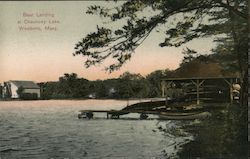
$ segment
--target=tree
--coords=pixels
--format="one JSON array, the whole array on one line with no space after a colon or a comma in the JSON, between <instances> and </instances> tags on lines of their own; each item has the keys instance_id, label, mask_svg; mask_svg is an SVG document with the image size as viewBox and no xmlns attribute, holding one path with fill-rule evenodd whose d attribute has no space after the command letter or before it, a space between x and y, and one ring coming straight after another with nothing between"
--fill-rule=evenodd
<instances>
[{"instance_id":1,"label":"tree","mask_svg":"<svg viewBox=\"0 0 250 159\"><path fill-rule=\"evenodd\" d=\"M64 76L59 78L59 94L61 94L66 97L71 98L78 98L86 96L89 93L88 88L88 80L87 80L83 78L78 78L78 75L75 73L70 73L72 74L65 73Z\"/></svg>"},{"instance_id":2,"label":"tree","mask_svg":"<svg viewBox=\"0 0 250 159\"><path fill-rule=\"evenodd\" d=\"M149 88L148 84L146 80L142 75L138 74L134 74L127 72L125 72L119 77L117 85L117 93L120 98L132 98L130 97L139 98L144 98L148 96L149 92Z\"/></svg>"},{"instance_id":3,"label":"tree","mask_svg":"<svg viewBox=\"0 0 250 159\"><path fill-rule=\"evenodd\" d=\"M168 69L164 70L158 70L151 72L148 76L147 74L146 78L149 84L150 93L149 96L152 97L160 97L161 95L161 82L162 78L166 77L170 77L172 73L172 71Z\"/></svg>"},{"instance_id":4,"label":"tree","mask_svg":"<svg viewBox=\"0 0 250 159\"><path fill-rule=\"evenodd\" d=\"M105 81L97 80L96 81L92 81L92 86L93 86L91 90L92 92L93 90L96 94L96 97L99 98L104 98L108 96L108 89L104 82Z\"/></svg>"},{"instance_id":5,"label":"tree","mask_svg":"<svg viewBox=\"0 0 250 159\"><path fill-rule=\"evenodd\" d=\"M184 54L184 57L180 66L190 62L199 56L196 51L188 48L187 47L185 51L184 49L182 53Z\"/></svg>"},{"instance_id":6,"label":"tree","mask_svg":"<svg viewBox=\"0 0 250 159\"><path fill-rule=\"evenodd\" d=\"M236 55L237 64L241 74L241 82L244 86L243 79L246 79L247 65L245 58L247 54L247 33L248 30L247 25L248 9L246 0L163 0L131 0L123 3L119 6L112 8L105 7L94 5L89 7L86 13L89 14L95 14L107 19L114 23L118 21L123 24L122 26L117 28L101 27L97 26L97 31L89 34L76 44L74 55L83 55L88 57L85 63L86 67L89 67L98 63L102 63L105 59L110 58L116 59L117 62L112 64L105 69L112 71L120 68L126 61L130 59L133 52L150 34L154 30L160 27L165 29L165 40L158 45L161 47L178 47L196 38L207 37L217 35L222 35L232 41L232 54ZM150 10L152 14L143 14Z\"/></svg>"},{"instance_id":7,"label":"tree","mask_svg":"<svg viewBox=\"0 0 250 159\"><path fill-rule=\"evenodd\" d=\"M60 77L59 76L59 81L55 82L51 82L41 83L39 84L42 89L41 93L41 97L45 99L54 98L83 98L87 96L89 92L89 82L88 80L83 78L79 78L76 73L70 73L72 74L65 73L64 76Z\"/></svg>"}]
</instances>

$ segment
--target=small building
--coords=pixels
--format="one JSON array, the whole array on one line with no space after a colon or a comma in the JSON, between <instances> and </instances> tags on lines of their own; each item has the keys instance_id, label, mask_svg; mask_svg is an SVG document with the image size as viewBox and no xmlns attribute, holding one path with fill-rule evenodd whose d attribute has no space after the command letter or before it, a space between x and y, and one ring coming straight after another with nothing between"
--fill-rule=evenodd
<instances>
[{"instance_id":1,"label":"small building","mask_svg":"<svg viewBox=\"0 0 250 159\"><path fill-rule=\"evenodd\" d=\"M18 93L18 89L22 88L22 93L32 94L36 94L39 99L40 97L40 88L37 84L32 81L25 81L9 80L11 81L4 82L2 94L3 98L11 98L16 99L20 98Z\"/></svg>"}]
</instances>

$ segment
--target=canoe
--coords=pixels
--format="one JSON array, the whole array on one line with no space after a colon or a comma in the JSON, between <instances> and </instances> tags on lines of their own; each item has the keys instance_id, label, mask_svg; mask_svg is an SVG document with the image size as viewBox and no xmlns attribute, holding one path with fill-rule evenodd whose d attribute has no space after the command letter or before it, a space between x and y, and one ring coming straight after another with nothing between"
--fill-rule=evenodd
<instances>
[{"instance_id":1,"label":"canoe","mask_svg":"<svg viewBox=\"0 0 250 159\"><path fill-rule=\"evenodd\" d=\"M206 118L212 115L208 112L194 112L190 113L192 112L188 113L171 113L163 112L159 114L159 119L164 120L188 120L199 119Z\"/></svg>"}]
</instances>

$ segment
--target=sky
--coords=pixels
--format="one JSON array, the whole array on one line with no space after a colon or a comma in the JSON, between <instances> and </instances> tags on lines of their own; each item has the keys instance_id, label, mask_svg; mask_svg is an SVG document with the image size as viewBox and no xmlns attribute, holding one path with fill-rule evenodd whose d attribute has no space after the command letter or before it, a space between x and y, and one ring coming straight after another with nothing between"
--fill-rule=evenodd
<instances>
[{"instance_id":1,"label":"sky","mask_svg":"<svg viewBox=\"0 0 250 159\"><path fill-rule=\"evenodd\" d=\"M139 73L145 76L151 72L161 69L177 69L183 57L182 51L186 46L194 49L201 53L210 53L211 48L215 46L211 38L197 39L179 48L171 47L160 48L158 44L163 41L164 37L162 33L154 32L147 38L141 46L137 48L131 59L119 70L112 73L107 73L103 68L111 63L109 60L102 64L88 69L84 67L84 57L80 56L72 56L74 49L76 43L89 33L95 31L97 25L102 26L103 19L97 16L85 14L88 6L95 4L111 6L110 2L92 1L65 1L43 2L39 1L33 2L17 1L13 2L9 1L8 2L0 1L0 82L11 80L30 80L38 82L53 81L57 81L59 77L66 73L77 73L79 77L82 77L90 80L116 78L126 71L133 73ZM28 28L28 31L22 28Z\"/></svg>"}]
</instances>

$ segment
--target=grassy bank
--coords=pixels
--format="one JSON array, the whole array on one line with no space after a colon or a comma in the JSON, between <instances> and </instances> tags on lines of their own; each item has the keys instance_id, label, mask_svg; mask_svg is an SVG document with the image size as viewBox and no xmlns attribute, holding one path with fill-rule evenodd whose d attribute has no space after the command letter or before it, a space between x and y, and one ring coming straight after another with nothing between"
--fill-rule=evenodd
<instances>
[{"instance_id":1,"label":"grassy bank","mask_svg":"<svg viewBox=\"0 0 250 159\"><path fill-rule=\"evenodd\" d=\"M242 108L238 105L232 105L227 108L229 109L218 110L212 111L212 117L208 119L202 121L195 124L186 125L184 128L189 132L194 135L194 140L184 145L182 150L177 154L181 158L195 158L199 157L204 158L247 158L248 152L248 146L247 137L248 133L247 126L247 108Z\"/></svg>"}]
</instances>

